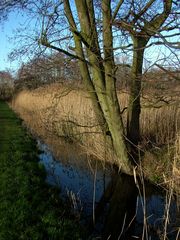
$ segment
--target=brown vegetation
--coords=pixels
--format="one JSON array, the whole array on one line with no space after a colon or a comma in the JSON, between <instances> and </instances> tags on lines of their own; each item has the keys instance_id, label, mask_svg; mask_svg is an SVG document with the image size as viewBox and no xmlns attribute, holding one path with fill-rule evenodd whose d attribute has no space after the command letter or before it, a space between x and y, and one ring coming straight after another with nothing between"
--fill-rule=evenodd
<instances>
[{"instance_id":1,"label":"brown vegetation","mask_svg":"<svg viewBox=\"0 0 180 240\"><path fill-rule=\"evenodd\" d=\"M20 115L25 121L28 126L44 139L50 136L62 137L68 141L73 142L81 146L87 154L92 155L103 161L108 161L112 163L116 163L117 159L107 135L103 134L101 127L99 126L94 113L92 103L86 92L82 90L74 90L68 87L64 87L60 84L54 84L37 89L33 91L22 91L13 100L12 106ZM177 147L179 142L179 137L178 133L180 129L180 115L179 102L177 97L172 99L167 103L161 101L153 102L147 95L142 102L141 125L142 140L139 149L143 152L145 149L144 166L145 175L155 181L162 181L164 173L168 173L168 177L172 175L172 171L179 178L178 166L179 164L179 151ZM125 120L128 93L119 93L118 96L124 109L122 114ZM174 159L176 159L173 166L170 160ZM170 147L168 152L166 146Z\"/></svg>"}]
</instances>

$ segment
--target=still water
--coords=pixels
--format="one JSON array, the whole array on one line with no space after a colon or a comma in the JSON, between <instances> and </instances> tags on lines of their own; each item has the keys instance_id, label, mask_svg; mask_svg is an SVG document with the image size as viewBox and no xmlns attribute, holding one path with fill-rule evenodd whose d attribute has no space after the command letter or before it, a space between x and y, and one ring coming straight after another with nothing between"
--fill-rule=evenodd
<instances>
[{"instance_id":1,"label":"still water","mask_svg":"<svg viewBox=\"0 0 180 240\"><path fill-rule=\"evenodd\" d=\"M63 154L56 159L54 158L52 153L46 144L38 142L39 147L42 152L40 155L40 161L45 166L47 173L47 182L52 185L60 187L61 193L61 197L70 202L72 206L72 210L75 214L79 215L82 223L88 225L91 233L91 239L110 239L114 240L119 239L131 239L158 240L163 239L178 240L177 206L174 197L169 205L168 220L166 227L166 214L167 200L165 195L161 190L156 187L146 183L145 186L140 183L137 185L132 177L125 176L124 174L117 173L110 165L91 159L83 154L79 154L78 149L69 149L68 154ZM163 238L163 235L166 230L168 238Z\"/></svg>"},{"instance_id":2,"label":"still water","mask_svg":"<svg viewBox=\"0 0 180 240\"><path fill-rule=\"evenodd\" d=\"M70 201L73 197L74 205L75 210L80 211L86 215L92 215L92 205L93 201L98 202L103 194L107 186L111 179L111 168L104 167L96 162L85 159L84 156L74 156L75 152L69 152L69 155L64 156L60 159L56 160L53 156L46 144L39 144L40 150L44 151L40 155L40 160L44 165L46 169L47 173L47 182L51 184L59 187L61 191L61 196L65 199L70 198Z\"/></svg>"}]
</instances>

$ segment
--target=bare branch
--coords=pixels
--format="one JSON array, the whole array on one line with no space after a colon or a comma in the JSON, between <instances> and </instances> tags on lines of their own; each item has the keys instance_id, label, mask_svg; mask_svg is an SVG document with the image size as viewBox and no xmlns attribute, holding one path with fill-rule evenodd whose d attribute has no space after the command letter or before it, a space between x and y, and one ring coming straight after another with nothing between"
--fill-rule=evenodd
<instances>
[{"instance_id":1,"label":"bare branch","mask_svg":"<svg viewBox=\"0 0 180 240\"><path fill-rule=\"evenodd\" d=\"M150 0L138 14L133 13L134 17L133 22L134 23L139 19L140 19L143 14L147 12L147 9L148 11L151 6L155 1L156 0Z\"/></svg>"},{"instance_id":2,"label":"bare branch","mask_svg":"<svg viewBox=\"0 0 180 240\"><path fill-rule=\"evenodd\" d=\"M113 23L118 13L119 9L120 9L122 4L123 4L124 0L119 0L119 3L118 3L114 12L112 16L112 23Z\"/></svg>"}]
</instances>

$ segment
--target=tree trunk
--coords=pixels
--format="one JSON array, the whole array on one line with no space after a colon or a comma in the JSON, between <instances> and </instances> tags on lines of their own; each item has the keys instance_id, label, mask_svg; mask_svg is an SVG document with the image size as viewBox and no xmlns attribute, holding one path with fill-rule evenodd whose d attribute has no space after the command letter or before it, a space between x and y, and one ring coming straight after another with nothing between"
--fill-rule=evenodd
<instances>
[{"instance_id":1,"label":"tree trunk","mask_svg":"<svg viewBox=\"0 0 180 240\"><path fill-rule=\"evenodd\" d=\"M79 18L81 29L81 34L82 40L86 46L86 52L89 63L92 79L91 81L95 90L95 93L103 115L109 130L113 146L119 160L118 165L120 169L124 172L128 174L132 174L132 166L129 157L124 136L124 129L121 116L120 111L115 85L115 69L112 42L111 15L110 0L103 0L102 4L103 12L103 30L104 52L104 59L102 59L99 46L96 37L97 36L95 23L90 20L94 18L94 13L92 9L88 13L87 8L87 2L85 1L80 2L80 1L75 0Z\"/></svg>"},{"instance_id":2,"label":"tree trunk","mask_svg":"<svg viewBox=\"0 0 180 240\"><path fill-rule=\"evenodd\" d=\"M133 147L137 146L139 141L140 141L140 119L141 107L140 100L141 90L142 70L143 65L144 49L145 45L146 47L147 40L136 37L132 37L133 41L134 50L133 53L133 60L131 72L130 92L128 109L127 124L127 135L128 139L132 145Z\"/></svg>"},{"instance_id":3,"label":"tree trunk","mask_svg":"<svg viewBox=\"0 0 180 240\"><path fill-rule=\"evenodd\" d=\"M158 14L150 21L143 22L145 26L141 27L141 31L137 31L132 28L136 25L129 26L129 24L123 24L124 29L126 29L130 34L132 38L134 50L133 48L133 60L131 74L130 93L128 110L127 129L127 136L133 147L133 146L137 146L140 139L140 123L139 125L141 108L140 103L141 84L142 72L144 52L146 45L151 37L155 35L168 17L171 11L172 5L173 0L167 0L163 1L164 7L162 14ZM151 4L151 1L147 3L144 9L145 12Z\"/></svg>"}]
</instances>

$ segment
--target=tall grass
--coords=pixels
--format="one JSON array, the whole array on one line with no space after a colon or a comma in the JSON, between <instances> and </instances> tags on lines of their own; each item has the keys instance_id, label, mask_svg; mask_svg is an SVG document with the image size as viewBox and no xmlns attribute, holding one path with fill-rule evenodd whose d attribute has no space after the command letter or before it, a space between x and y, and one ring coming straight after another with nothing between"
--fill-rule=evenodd
<instances>
[{"instance_id":1,"label":"tall grass","mask_svg":"<svg viewBox=\"0 0 180 240\"><path fill-rule=\"evenodd\" d=\"M101 128L98 124L91 101L87 93L82 90L75 90L63 87L59 84L55 84L50 86L40 88L34 91L26 91L20 92L12 102L12 106L15 111L19 113L29 127L46 142L50 140L53 146L59 141L59 136L71 143L72 142L81 146L81 150L87 154L92 155L103 161L108 161L112 163L116 163L117 159L110 142L108 141L108 137L103 135ZM161 104L158 102L154 104L150 99L142 99L141 126L142 141L141 146L145 151L144 159L140 167L140 174L143 182L144 176L153 181L168 187L167 196L167 207L164 214L164 228L160 233L160 239L167 240L167 228L169 224L169 207L173 198L175 193L177 197L177 206L180 207L180 200L178 196L180 196L180 111L178 99L172 102ZM128 93L119 93L118 97L122 109L127 107L128 97ZM175 231L178 230L180 218L177 217L176 227L174 226ZM124 124L126 124L126 109L123 113ZM56 155L58 157L58 150L62 155L62 149L58 148ZM176 240L180 234L178 231ZM154 152L158 154L155 157Z\"/></svg>"},{"instance_id":2,"label":"tall grass","mask_svg":"<svg viewBox=\"0 0 180 240\"><path fill-rule=\"evenodd\" d=\"M42 137L45 138L50 135L62 137L68 141L78 143L87 154L93 155L97 158L115 163L117 159L107 136L104 136L98 123L93 108L92 103L87 93L82 90L76 90L57 84L53 84L53 85L42 87L33 91L26 91L20 92L12 102L12 106L26 122L26 124ZM173 145L178 132L180 128L180 107L177 98L171 102L158 102L154 103L147 96L142 102L141 120L142 145L154 147L159 147L165 145ZM128 94L126 93L118 93L119 101L122 109L127 108ZM124 124L126 124L126 119L127 109L123 113Z\"/></svg>"},{"instance_id":3,"label":"tall grass","mask_svg":"<svg viewBox=\"0 0 180 240\"><path fill-rule=\"evenodd\" d=\"M50 134L57 136L62 137L68 141L78 143L88 154L93 155L100 159L104 159L106 154L106 159L110 161L110 160L115 159L115 157L110 144L106 140L102 133L101 128L98 123L95 115L91 101L89 98L88 94L80 90L79 91L65 88L58 85L54 85L47 89L41 88L33 92L29 92L25 91L18 94L14 100L12 105L15 110L20 114L29 126L41 135L41 134L45 137Z\"/></svg>"},{"instance_id":4,"label":"tall grass","mask_svg":"<svg viewBox=\"0 0 180 240\"><path fill-rule=\"evenodd\" d=\"M176 188L175 188L178 195L180 196L180 134L176 136L178 137L177 138L175 142L174 160L173 167L173 179L176 184L175 183ZM180 207L180 199L177 200L179 200L179 204L178 204Z\"/></svg>"}]
</instances>

